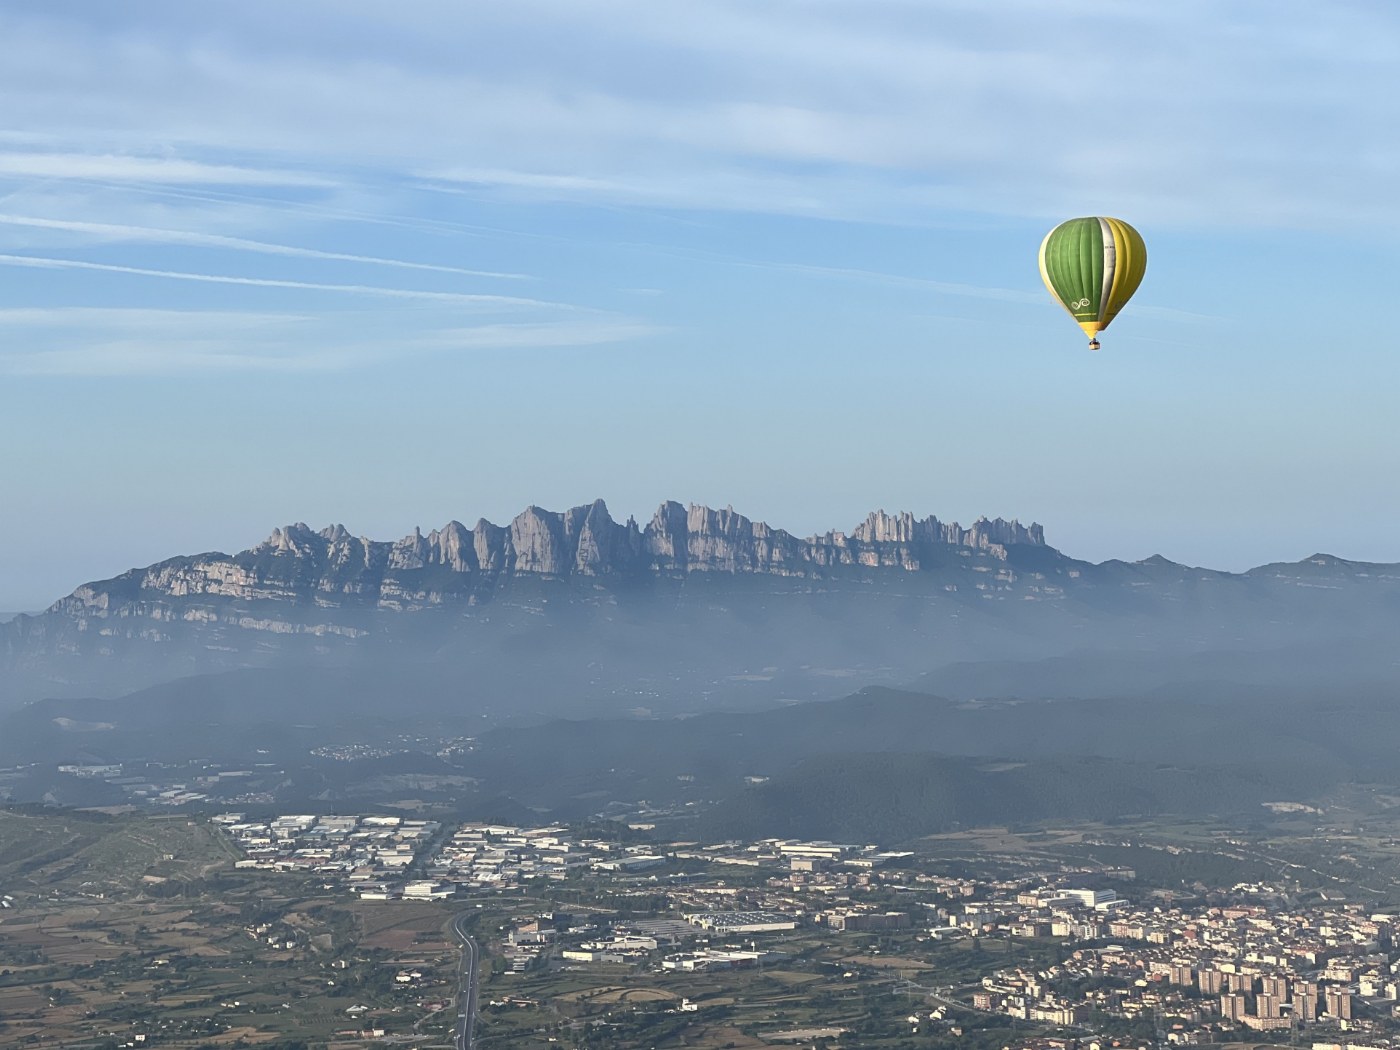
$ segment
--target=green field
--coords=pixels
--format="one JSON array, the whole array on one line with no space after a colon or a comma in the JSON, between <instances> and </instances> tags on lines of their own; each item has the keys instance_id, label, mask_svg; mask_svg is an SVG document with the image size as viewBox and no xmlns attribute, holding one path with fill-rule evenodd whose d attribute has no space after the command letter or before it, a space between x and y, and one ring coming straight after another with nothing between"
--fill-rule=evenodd
<instances>
[{"instance_id":1,"label":"green field","mask_svg":"<svg viewBox=\"0 0 1400 1050\"><path fill-rule=\"evenodd\" d=\"M66 893L84 892L91 895L133 892L139 885L154 886L163 880L196 886L208 876L228 866L237 854L224 837L205 822L184 816L154 817L63 811L0 809L0 887L11 895L46 894L60 887Z\"/></svg>"},{"instance_id":2,"label":"green field","mask_svg":"<svg viewBox=\"0 0 1400 1050\"><path fill-rule=\"evenodd\" d=\"M451 998L457 950L443 932L452 912L445 906L355 902L300 877L235 874L231 862L236 853L215 827L186 818L110 817L84 813L0 810L0 891L13 897L11 908L0 911L0 1046L116 1047L140 1032L160 1047L366 1045L366 1040L337 1034L375 1028L429 1043L447 1032L447 1013L435 1018L433 1006ZM424 974L411 988L399 987L392 978L406 964Z\"/></svg>"}]
</instances>

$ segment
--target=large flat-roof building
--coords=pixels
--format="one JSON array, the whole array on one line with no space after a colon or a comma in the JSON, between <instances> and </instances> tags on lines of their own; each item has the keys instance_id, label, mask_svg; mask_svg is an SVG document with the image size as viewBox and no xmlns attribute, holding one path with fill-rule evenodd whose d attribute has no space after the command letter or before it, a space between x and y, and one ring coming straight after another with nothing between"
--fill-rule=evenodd
<instances>
[{"instance_id":1,"label":"large flat-roof building","mask_svg":"<svg viewBox=\"0 0 1400 1050\"><path fill-rule=\"evenodd\" d=\"M747 933L772 932L795 929L797 925L796 919L776 913L756 911L732 911L693 913L686 916L687 921L708 930L720 933Z\"/></svg>"}]
</instances>

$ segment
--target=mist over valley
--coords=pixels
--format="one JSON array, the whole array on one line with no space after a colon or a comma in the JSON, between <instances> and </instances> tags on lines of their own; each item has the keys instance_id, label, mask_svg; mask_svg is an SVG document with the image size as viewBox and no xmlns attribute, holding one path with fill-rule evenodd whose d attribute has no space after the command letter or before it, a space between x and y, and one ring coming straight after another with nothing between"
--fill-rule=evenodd
<instances>
[{"instance_id":1,"label":"mist over valley","mask_svg":"<svg viewBox=\"0 0 1400 1050\"><path fill-rule=\"evenodd\" d=\"M215 784L220 770L269 769L260 798L305 807L392 803L396 794L463 816L534 812L565 820L651 810L735 832L765 825L837 836L862 825L883 840L1038 811L1026 799L1054 799L1045 816L1254 809L1276 796L1312 798L1349 780L1397 780L1400 568L1321 555L1235 574L1179 565L1162 558L1091 564L1050 547L1040 526L984 519L969 527L874 511L855 529L802 539L737 513L665 502L646 526L613 522L601 501L559 514L531 507L507 526L448 527L391 543L358 539L341 527L288 526L242 554L182 556L83 586L40 614L3 625L7 711L0 719L0 762L14 769L2 789L13 799L121 806L132 801L122 785L58 768L176 769ZM1119 776L1145 784L1141 791L1076 794L1044 787L1084 783L1081 759L1106 762L1088 783ZM942 787L911 808L883 805L909 779ZM1015 775L989 776L974 759L1034 763ZM1150 771L1164 763L1198 786L1190 792ZM811 803L855 792L847 809Z\"/></svg>"}]
</instances>

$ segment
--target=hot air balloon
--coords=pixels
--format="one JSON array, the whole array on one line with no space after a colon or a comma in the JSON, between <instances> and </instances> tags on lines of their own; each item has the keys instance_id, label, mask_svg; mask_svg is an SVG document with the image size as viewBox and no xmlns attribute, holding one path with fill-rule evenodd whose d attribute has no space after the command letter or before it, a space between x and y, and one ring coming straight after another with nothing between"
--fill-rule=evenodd
<instances>
[{"instance_id":1,"label":"hot air balloon","mask_svg":"<svg viewBox=\"0 0 1400 1050\"><path fill-rule=\"evenodd\" d=\"M1089 337L1091 351L1101 348L1096 335L1108 326L1140 285L1146 269L1146 249L1141 234L1121 219L1102 217L1080 217L1060 224L1047 234L1040 248L1039 263L1042 278L1048 290L1070 313Z\"/></svg>"}]
</instances>

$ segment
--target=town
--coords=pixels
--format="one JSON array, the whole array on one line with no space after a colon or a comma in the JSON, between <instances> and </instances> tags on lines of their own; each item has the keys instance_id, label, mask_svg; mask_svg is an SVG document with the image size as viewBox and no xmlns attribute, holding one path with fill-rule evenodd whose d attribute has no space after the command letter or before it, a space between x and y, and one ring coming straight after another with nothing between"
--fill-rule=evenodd
<instances>
[{"instance_id":1,"label":"town","mask_svg":"<svg viewBox=\"0 0 1400 1050\"><path fill-rule=\"evenodd\" d=\"M237 866L311 874L362 900L483 902L506 899L547 885L576 887L576 908L519 915L503 929L495 949L509 974L602 964L676 973L772 966L800 954L799 941L859 933L884 944L884 967L905 952L921 969L904 987L934 1009L911 1013L908 1023L951 1033L992 1015L1012 1019L1045 1036L1091 1041L1138 1030L1167 1045L1230 1042L1250 1031L1325 1046L1389 1047L1400 1030L1400 958L1394 949L1398 915L1323 897L1295 905L1285 886L1244 882L1227 887L1131 892L1137 872L1120 866L1065 863L986 874L940 872L930 858L863 845L783 839L719 843L634 841L552 825L533 827L480 823L450 824L388 816L282 816L263 822L230 813L215 818L246 854ZM988 965L981 975L949 981L921 960L932 948L959 941L1035 946L1034 962ZM624 917L596 906L599 898L653 901L651 913Z\"/></svg>"}]
</instances>

